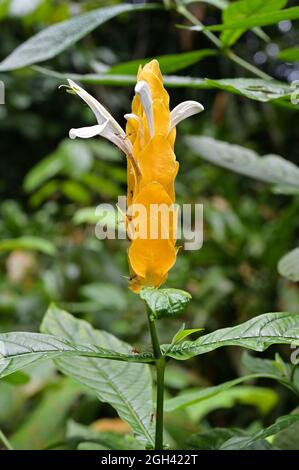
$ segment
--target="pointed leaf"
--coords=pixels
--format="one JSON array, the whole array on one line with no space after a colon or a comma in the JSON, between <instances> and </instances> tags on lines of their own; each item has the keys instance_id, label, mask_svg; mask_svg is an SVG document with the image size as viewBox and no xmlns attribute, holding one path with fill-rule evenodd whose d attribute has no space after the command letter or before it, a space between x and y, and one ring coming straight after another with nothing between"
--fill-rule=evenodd
<instances>
[{"instance_id":1,"label":"pointed leaf","mask_svg":"<svg viewBox=\"0 0 299 470\"><path fill-rule=\"evenodd\" d=\"M184 327L178 331L173 338L171 344L177 344L187 337L194 333L204 331L204 328L186 329L184 329Z\"/></svg>"},{"instance_id":2,"label":"pointed leaf","mask_svg":"<svg viewBox=\"0 0 299 470\"><path fill-rule=\"evenodd\" d=\"M107 359L124 362L148 362L150 357L152 357L151 353L139 354L134 354L118 352L97 346L91 342L89 345L79 345L63 338L45 334L22 332L0 334L0 378L4 377L42 360L51 359L61 356L83 356L101 359Z\"/></svg>"},{"instance_id":3,"label":"pointed leaf","mask_svg":"<svg viewBox=\"0 0 299 470\"><path fill-rule=\"evenodd\" d=\"M200 61L206 57L213 56L217 55L217 50L209 49L201 49L199 50L177 54L169 54L161 56L155 57L159 62L160 67L163 74L172 73L185 68L196 63ZM136 74L138 70L140 64L143 65L150 61L152 58L146 58L122 63L112 66L108 73L111 74Z\"/></svg>"},{"instance_id":4,"label":"pointed leaf","mask_svg":"<svg viewBox=\"0 0 299 470\"><path fill-rule=\"evenodd\" d=\"M180 360L184 360L213 350L225 346L237 346L259 351L263 351L273 344L299 344L299 315L281 312L269 313L261 315L237 326L221 329L209 334L202 336L194 341L186 341L177 345L173 345L163 346L163 350L167 356Z\"/></svg>"},{"instance_id":5,"label":"pointed leaf","mask_svg":"<svg viewBox=\"0 0 299 470\"><path fill-rule=\"evenodd\" d=\"M54 57L78 41L99 26L114 17L125 12L136 11L141 11L147 9L158 8L158 6L149 4L142 5L120 4L121 5L110 6L96 9L91 11L74 17L68 20L49 26L22 44L11 53L5 60L0 63L0 71L7 71L16 69L50 59Z\"/></svg>"},{"instance_id":6,"label":"pointed leaf","mask_svg":"<svg viewBox=\"0 0 299 470\"><path fill-rule=\"evenodd\" d=\"M121 418L129 424L137 438L142 442L153 445L154 439L154 431L151 417L153 409L152 398L152 380L150 371L148 366L144 364L134 364L124 363L108 360L98 360L93 358L79 357L75 361L69 357L63 356L55 360L57 367L65 374L75 379L95 392L100 400L108 403L115 408ZM99 347L118 351L126 356L131 356L131 347L107 332L93 329L90 324L82 320L77 320L68 313L53 307L47 312L42 325L42 331L54 335L59 335L69 341L74 341L86 345L95 344Z\"/></svg>"},{"instance_id":7,"label":"pointed leaf","mask_svg":"<svg viewBox=\"0 0 299 470\"><path fill-rule=\"evenodd\" d=\"M140 297L145 301L153 316L157 319L164 317L171 317L176 316L182 312L186 307L190 301L192 297L189 293L182 290L176 289L163 289L147 288L143 288L140 293Z\"/></svg>"},{"instance_id":8,"label":"pointed leaf","mask_svg":"<svg viewBox=\"0 0 299 470\"><path fill-rule=\"evenodd\" d=\"M187 76L164 75L164 83L167 88L181 88L208 89L218 88L234 94L241 95L254 100L265 102L290 97L294 90L289 84L275 80L265 80L256 78L236 78L215 80L209 79L198 78ZM131 75L110 74L106 73L100 74L74 74L69 72L61 73L39 66L35 66L34 69L37 72L57 80L58 83L69 78L83 83L92 84L99 84L113 86L135 85L136 81L136 75ZM288 106L292 106L289 102Z\"/></svg>"},{"instance_id":9,"label":"pointed leaf","mask_svg":"<svg viewBox=\"0 0 299 470\"><path fill-rule=\"evenodd\" d=\"M288 0L269 0L265 2L264 0L240 0L230 4L223 12L223 24L226 25L239 21L246 20L254 16L279 10L284 7ZM220 38L223 46L226 47L232 46L243 33L246 29L241 29L239 30L229 30L222 33Z\"/></svg>"},{"instance_id":10,"label":"pointed leaf","mask_svg":"<svg viewBox=\"0 0 299 470\"><path fill-rule=\"evenodd\" d=\"M245 175L270 184L283 184L299 188L299 167L287 160L277 155L268 155L261 157L255 152L250 149L208 137L188 136L186 139L187 145L197 154L207 161L240 174Z\"/></svg>"}]
</instances>

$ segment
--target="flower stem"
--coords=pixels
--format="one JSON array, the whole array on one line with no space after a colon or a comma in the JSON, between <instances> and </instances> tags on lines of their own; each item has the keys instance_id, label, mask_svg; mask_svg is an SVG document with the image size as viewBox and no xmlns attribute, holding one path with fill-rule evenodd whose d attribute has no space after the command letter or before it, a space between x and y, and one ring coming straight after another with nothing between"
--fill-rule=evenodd
<instances>
[{"instance_id":1,"label":"flower stem","mask_svg":"<svg viewBox=\"0 0 299 470\"><path fill-rule=\"evenodd\" d=\"M163 450L163 438L164 416L164 383L165 361L165 357L162 355L158 338L155 322L155 320L153 319L150 311L148 311L148 318L153 350L156 360L155 364L156 366L157 391L156 400L156 419L155 442L155 450Z\"/></svg>"},{"instance_id":2,"label":"flower stem","mask_svg":"<svg viewBox=\"0 0 299 470\"><path fill-rule=\"evenodd\" d=\"M155 447L156 450L163 450L163 437L164 415L164 384L165 362L165 357L162 356L156 363L157 387L156 415L156 424Z\"/></svg>"},{"instance_id":3,"label":"flower stem","mask_svg":"<svg viewBox=\"0 0 299 470\"><path fill-rule=\"evenodd\" d=\"M260 78L267 80L273 78L256 67L240 57L236 54L230 49L222 49L222 45L221 42L215 34L210 31L203 29L202 32L222 53L225 56L243 68L250 72L254 75ZM183 5L179 5L177 8L177 12L179 13L187 19L194 25L199 26L204 28L203 23L199 20Z\"/></svg>"}]
</instances>

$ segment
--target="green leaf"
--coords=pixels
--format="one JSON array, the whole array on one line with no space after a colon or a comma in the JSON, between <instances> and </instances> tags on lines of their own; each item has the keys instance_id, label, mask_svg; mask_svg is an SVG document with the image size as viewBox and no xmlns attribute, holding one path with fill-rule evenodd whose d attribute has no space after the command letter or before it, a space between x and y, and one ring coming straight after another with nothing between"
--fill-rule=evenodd
<instances>
[{"instance_id":1,"label":"green leaf","mask_svg":"<svg viewBox=\"0 0 299 470\"><path fill-rule=\"evenodd\" d=\"M288 0L270 0L266 1L262 0L240 0L230 4L223 12L223 24L227 25L249 19L257 15L262 14L271 13L284 7ZM246 28L244 29L232 30L224 31L220 37L223 47L229 47L233 45L244 32ZM257 24L252 26L258 26Z\"/></svg>"},{"instance_id":2,"label":"green leaf","mask_svg":"<svg viewBox=\"0 0 299 470\"><path fill-rule=\"evenodd\" d=\"M184 360L216 349L225 346L237 346L259 351L263 351L273 344L299 344L299 315L283 312L267 313L251 319L246 322L239 325L218 330L212 333L202 336L194 341L186 341L177 345L167 345L163 347L164 352L166 355L178 360Z\"/></svg>"},{"instance_id":3,"label":"green leaf","mask_svg":"<svg viewBox=\"0 0 299 470\"><path fill-rule=\"evenodd\" d=\"M217 89L221 89L231 93L244 96L257 101L266 102L290 97L294 90L289 84L273 80L265 80L256 78L238 78L214 80L206 78L197 78L186 76L164 75L164 87L171 88ZM39 66L35 66L34 71L55 79L58 83L69 78L83 83L96 85L97 84L113 86L124 86L129 85L134 86L136 82L136 75L98 74L85 74L61 73Z\"/></svg>"},{"instance_id":4,"label":"green leaf","mask_svg":"<svg viewBox=\"0 0 299 470\"><path fill-rule=\"evenodd\" d=\"M101 309L106 311L121 312L125 311L127 307L127 299L122 289L120 289L117 285L106 283L102 283L97 282L84 285L80 288L80 294L88 300L93 301L97 306L98 311Z\"/></svg>"},{"instance_id":5,"label":"green leaf","mask_svg":"<svg viewBox=\"0 0 299 470\"><path fill-rule=\"evenodd\" d=\"M47 240L40 237L32 236L24 236L18 238L2 240L0 242L0 252L3 251L25 250L34 251L38 251L45 254L52 256L56 255L56 249L55 245L51 242Z\"/></svg>"},{"instance_id":6,"label":"green leaf","mask_svg":"<svg viewBox=\"0 0 299 470\"><path fill-rule=\"evenodd\" d=\"M283 10L277 11L270 11L267 13L263 13L251 16L250 18L241 19L237 21L233 22L205 27L206 30L214 31L218 31L248 29L258 26L265 26L278 23L278 22L288 20L294 20L299 18L299 7L292 7Z\"/></svg>"},{"instance_id":7,"label":"green leaf","mask_svg":"<svg viewBox=\"0 0 299 470\"><path fill-rule=\"evenodd\" d=\"M10 0L0 0L0 20L4 19L7 15L9 10Z\"/></svg>"},{"instance_id":8,"label":"green leaf","mask_svg":"<svg viewBox=\"0 0 299 470\"><path fill-rule=\"evenodd\" d=\"M294 423L278 432L275 436L273 440L273 444L280 449L285 450L299 450L299 420L296 420ZM299 408L296 408L291 415L295 414L295 415L299 413Z\"/></svg>"},{"instance_id":9,"label":"green leaf","mask_svg":"<svg viewBox=\"0 0 299 470\"><path fill-rule=\"evenodd\" d=\"M72 406L83 392L83 387L68 379L63 379L60 384L50 389L44 394L42 399L30 414L28 418L10 438L13 448L19 450L42 450L53 442L56 442L63 431L63 426Z\"/></svg>"},{"instance_id":10,"label":"green leaf","mask_svg":"<svg viewBox=\"0 0 299 470\"><path fill-rule=\"evenodd\" d=\"M183 393L173 398L168 399L165 403L165 410L169 412L181 409L203 402L212 398L230 389L243 382L263 377L267 377L267 374L252 374L235 379L225 382L219 385L208 387L201 389L192 389L187 392L189 393Z\"/></svg>"},{"instance_id":11,"label":"green leaf","mask_svg":"<svg viewBox=\"0 0 299 470\"><path fill-rule=\"evenodd\" d=\"M0 378L13 373L42 360L51 359L61 356L82 356L119 361L142 362L151 362L152 355L145 352L145 356L138 354L126 354L93 345L88 346L75 344L65 339L49 335L36 333L22 332L16 332L12 333L0 334Z\"/></svg>"},{"instance_id":12,"label":"green leaf","mask_svg":"<svg viewBox=\"0 0 299 470\"><path fill-rule=\"evenodd\" d=\"M285 255L281 258L278 264L278 270L281 275L289 280L294 282L298 282L299 280L299 247L293 250Z\"/></svg>"},{"instance_id":13,"label":"green leaf","mask_svg":"<svg viewBox=\"0 0 299 470\"><path fill-rule=\"evenodd\" d=\"M104 402L108 402L118 412L119 416L129 424L137 438L144 443L154 444L154 430L151 417L152 413L152 380L150 371L148 366L144 364L119 363L115 361L105 360L100 361L93 358L79 357L74 360L65 356L56 359L55 363L63 373L75 379L95 392L99 399ZM67 340L85 344L87 348L91 348L90 344L97 344L96 348L116 350L122 355L128 357L135 357L131 352L131 347L110 334L103 331L93 329L87 322L77 319L53 306L47 313L42 324L42 331L49 334L61 336Z\"/></svg>"},{"instance_id":14,"label":"green leaf","mask_svg":"<svg viewBox=\"0 0 299 470\"><path fill-rule=\"evenodd\" d=\"M283 61L290 62L295 62L299 61L299 47L294 47L292 48L288 48L280 51L278 55L277 54L277 58Z\"/></svg>"},{"instance_id":15,"label":"green leaf","mask_svg":"<svg viewBox=\"0 0 299 470\"><path fill-rule=\"evenodd\" d=\"M220 449L223 450L238 450L245 449L251 446L256 442L267 438L274 435L287 428L293 424L299 422L299 414L294 414L280 417L276 420L274 424L265 429L260 430L254 433L250 436L244 437L234 437L230 439L223 444Z\"/></svg>"},{"instance_id":16,"label":"green leaf","mask_svg":"<svg viewBox=\"0 0 299 470\"><path fill-rule=\"evenodd\" d=\"M91 224L96 224L98 223L101 216L97 214L97 208L95 207L85 207L76 211L73 217L73 220L75 224L86 224L84 223Z\"/></svg>"},{"instance_id":17,"label":"green leaf","mask_svg":"<svg viewBox=\"0 0 299 470\"><path fill-rule=\"evenodd\" d=\"M250 373L257 374L261 374L266 377L271 377L277 380L282 381L289 380L292 368L290 364L284 363L280 357L281 356L276 355L276 360L264 359L257 357L253 356L247 352L244 352L242 356L242 364Z\"/></svg>"},{"instance_id":18,"label":"green leaf","mask_svg":"<svg viewBox=\"0 0 299 470\"><path fill-rule=\"evenodd\" d=\"M299 167L277 155L268 155L261 157L255 152L250 149L208 137L187 136L186 142L193 152L201 156L204 160L243 175L271 184L282 184L299 188Z\"/></svg>"},{"instance_id":19,"label":"green leaf","mask_svg":"<svg viewBox=\"0 0 299 470\"><path fill-rule=\"evenodd\" d=\"M267 102L273 100L288 98L294 90L288 84L274 80L253 79L247 78L234 78L232 79L224 79L216 80L206 79L206 84L211 87L220 89L232 93L244 96L248 98L262 102Z\"/></svg>"},{"instance_id":20,"label":"green leaf","mask_svg":"<svg viewBox=\"0 0 299 470\"><path fill-rule=\"evenodd\" d=\"M75 181L69 180L62 183L61 188L62 191L65 196L71 200L80 204L86 205L90 204L92 198L90 193L84 186L77 182Z\"/></svg>"},{"instance_id":21,"label":"green leaf","mask_svg":"<svg viewBox=\"0 0 299 470\"><path fill-rule=\"evenodd\" d=\"M201 332L199 331L204 331L204 328L188 329L184 329L185 325L183 323L182 327L174 336L171 344L177 344L187 337L194 333Z\"/></svg>"},{"instance_id":22,"label":"green leaf","mask_svg":"<svg viewBox=\"0 0 299 470\"><path fill-rule=\"evenodd\" d=\"M99 342L96 333L94 337L95 344L91 343L80 345L62 337L62 332L61 337L57 337L50 334L44 334L24 332L15 332L0 334L0 378L11 374L37 362L62 356L81 356L119 361L142 362L149 362L153 360L151 353L137 354L132 354L128 347L125 353L124 348L119 352L104 347L98 346ZM51 306L45 318L46 324L53 317L58 310ZM61 311L61 317L66 318L71 323L71 316ZM99 368L103 362L99 361ZM104 342L109 345L108 340ZM103 337L107 336L103 332ZM121 347L121 343L116 345ZM107 333L109 341L110 336ZM73 362L72 358L69 362Z\"/></svg>"},{"instance_id":23,"label":"green leaf","mask_svg":"<svg viewBox=\"0 0 299 470\"><path fill-rule=\"evenodd\" d=\"M39 66L34 66L33 69L37 72L57 80L57 83L61 83L61 81L70 78L76 81L89 84L99 84L113 86L121 86L130 85L134 86L136 83L136 75L125 74L127 75L105 73L101 74L76 74L69 72L61 73ZM205 84L205 80L201 78L197 78L180 76L173 76L164 76L164 84L168 87L179 87L202 88L208 88Z\"/></svg>"},{"instance_id":24,"label":"green leaf","mask_svg":"<svg viewBox=\"0 0 299 470\"><path fill-rule=\"evenodd\" d=\"M17 371L12 374L8 376L3 378L3 381L13 385L23 385L29 382L30 380L30 376L27 374L21 371Z\"/></svg>"},{"instance_id":25,"label":"green leaf","mask_svg":"<svg viewBox=\"0 0 299 470\"><path fill-rule=\"evenodd\" d=\"M163 74L177 72L175 71L181 70L200 61L206 57L213 56L217 55L217 50L209 49L202 49L189 52L177 54L171 54L155 57L159 62L161 70ZM111 74L128 75L132 74L136 75L140 64L143 65L150 61L153 58L146 58L122 63L115 65L110 68L108 73Z\"/></svg>"},{"instance_id":26,"label":"green leaf","mask_svg":"<svg viewBox=\"0 0 299 470\"><path fill-rule=\"evenodd\" d=\"M35 35L15 49L6 59L0 63L0 71L7 71L16 69L30 65L53 58L60 53L65 50L105 22L120 14L133 11L142 11L148 9L158 8L158 6L153 4L138 5L122 4L96 9L91 11L74 17L70 19L50 26Z\"/></svg>"},{"instance_id":27,"label":"green leaf","mask_svg":"<svg viewBox=\"0 0 299 470\"><path fill-rule=\"evenodd\" d=\"M241 435L246 434L242 429L232 428L213 428L192 435L188 438L187 443L188 447L192 449L205 450L218 450L224 442L228 441L230 438Z\"/></svg>"},{"instance_id":28,"label":"green leaf","mask_svg":"<svg viewBox=\"0 0 299 470\"><path fill-rule=\"evenodd\" d=\"M89 145L79 140L77 141L72 141L68 139L64 139L52 153L44 158L34 166L27 174L24 181L24 191L31 192L35 190L44 183L58 174L62 173L71 178L77 179L84 173L90 170L92 165L93 160Z\"/></svg>"},{"instance_id":29,"label":"green leaf","mask_svg":"<svg viewBox=\"0 0 299 470\"><path fill-rule=\"evenodd\" d=\"M105 445L94 442L91 442L87 441L78 444L77 450L86 451L96 451L109 450L109 447L105 446ZM117 450L119 450L118 448Z\"/></svg>"},{"instance_id":30,"label":"green leaf","mask_svg":"<svg viewBox=\"0 0 299 470\"><path fill-rule=\"evenodd\" d=\"M254 386L246 386L236 386L221 392L215 395L208 397L189 406L186 410L188 414L192 419L193 421L197 421L201 420L211 412L218 409L228 409L238 404L248 405L256 407L260 413L264 415L269 413L278 402L279 398L276 392L270 388ZM188 391L185 391L183 395L188 395ZM193 389L189 392L193 395Z\"/></svg>"},{"instance_id":31,"label":"green leaf","mask_svg":"<svg viewBox=\"0 0 299 470\"><path fill-rule=\"evenodd\" d=\"M142 289L140 293L140 297L145 301L152 314L154 318L159 319L165 317L173 317L179 315L186 307L190 301L192 297L189 293L182 290L176 289L159 289L151 288L147 287Z\"/></svg>"}]
</instances>

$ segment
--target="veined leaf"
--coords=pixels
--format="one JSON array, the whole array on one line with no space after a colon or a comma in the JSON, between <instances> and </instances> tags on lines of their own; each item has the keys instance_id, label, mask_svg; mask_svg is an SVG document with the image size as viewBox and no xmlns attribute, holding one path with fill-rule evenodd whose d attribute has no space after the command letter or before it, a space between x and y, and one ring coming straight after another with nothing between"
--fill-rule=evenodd
<instances>
[{"instance_id":1,"label":"veined leaf","mask_svg":"<svg viewBox=\"0 0 299 470\"><path fill-rule=\"evenodd\" d=\"M266 1L262 0L240 0L230 4L223 12L223 24L226 25L244 20L247 20L254 16L279 10L284 7L288 0L270 0ZM237 30L229 30L222 33L220 38L222 43L223 47L229 47L233 45L243 33L247 29L241 29Z\"/></svg>"},{"instance_id":2,"label":"veined leaf","mask_svg":"<svg viewBox=\"0 0 299 470\"><path fill-rule=\"evenodd\" d=\"M0 378L13 373L42 360L51 359L61 356L82 356L120 361L147 362L151 355L146 353L141 360L141 356L128 353L116 352L107 348L98 347L94 344L86 345L79 345L61 337L52 336L51 334L44 334L24 332L15 332L11 333L5 333L0 335Z\"/></svg>"},{"instance_id":3,"label":"veined leaf","mask_svg":"<svg viewBox=\"0 0 299 470\"><path fill-rule=\"evenodd\" d=\"M96 393L100 400L108 403L115 408L121 418L129 424L139 441L153 445L154 439L154 431L151 417L153 408L152 399L152 380L149 368L147 364L133 364L108 360L99 360L89 357L77 357L74 363L74 358L64 356L56 358L55 362L58 368L65 374L75 379ZM134 357L131 351L131 347L107 332L93 329L87 322L77 319L53 306L47 313L42 324L42 331L57 336L61 336L67 340L83 344L89 349L91 344L95 344L102 349L116 350L125 356Z\"/></svg>"},{"instance_id":4,"label":"veined leaf","mask_svg":"<svg viewBox=\"0 0 299 470\"><path fill-rule=\"evenodd\" d=\"M277 155L268 155L261 157L254 151L237 145L233 145L226 142L207 137L187 136L186 141L187 145L191 148L194 153L200 155L204 160L243 175L271 184L283 185L295 187L299 188L299 167Z\"/></svg>"},{"instance_id":5,"label":"veined leaf","mask_svg":"<svg viewBox=\"0 0 299 470\"><path fill-rule=\"evenodd\" d=\"M285 98L289 97L293 91L289 84L273 80L254 79L246 78L235 78L231 79L220 79L218 80L206 79L206 83L208 87L221 89L228 92L245 96L248 98L263 102L267 102L273 100Z\"/></svg>"},{"instance_id":6,"label":"veined leaf","mask_svg":"<svg viewBox=\"0 0 299 470\"><path fill-rule=\"evenodd\" d=\"M246 322L239 325L218 330L212 333L202 336L194 341L186 341L177 345L167 345L163 346L163 350L166 355L178 360L184 360L216 349L225 346L237 346L258 351L263 351L273 344L288 344L299 345L299 315L283 312L267 313L251 319Z\"/></svg>"},{"instance_id":7,"label":"veined leaf","mask_svg":"<svg viewBox=\"0 0 299 470\"><path fill-rule=\"evenodd\" d=\"M189 52L177 54L170 54L157 57L156 58L159 62L161 70L163 74L172 73L185 68L196 63L200 61L206 57L213 56L217 55L217 50L209 49L202 49ZM140 64L143 65L150 61L153 58L144 58L146 59L141 59L122 63L112 66L108 73L111 74L118 74L122 75L131 74L136 74L138 70Z\"/></svg>"},{"instance_id":8,"label":"veined leaf","mask_svg":"<svg viewBox=\"0 0 299 470\"><path fill-rule=\"evenodd\" d=\"M299 247L293 250L285 255L281 258L278 264L278 270L281 275L289 280L294 282L298 282L299 280Z\"/></svg>"},{"instance_id":9,"label":"veined leaf","mask_svg":"<svg viewBox=\"0 0 299 470\"><path fill-rule=\"evenodd\" d=\"M30 65L53 58L91 32L96 28L114 17L120 14L133 11L140 11L148 9L159 8L159 6L152 4L140 4L138 5L124 4L118 5L95 9L91 11L74 17L70 19L50 26L35 35L15 49L6 59L0 63L0 71L7 71L16 69Z\"/></svg>"},{"instance_id":10,"label":"veined leaf","mask_svg":"<svg viewBox=\"0 0 299 470\"><path fill-rule=\"evenodd\" d=\"M182 290L176 289L159 289L147 287L141 290L140 295L141 299L145 301L151 312L153 316L157 319L165 317L171 317L179 315L186 307L190 301L192 297L188 292Z\"/></svg>"}]
</instances>

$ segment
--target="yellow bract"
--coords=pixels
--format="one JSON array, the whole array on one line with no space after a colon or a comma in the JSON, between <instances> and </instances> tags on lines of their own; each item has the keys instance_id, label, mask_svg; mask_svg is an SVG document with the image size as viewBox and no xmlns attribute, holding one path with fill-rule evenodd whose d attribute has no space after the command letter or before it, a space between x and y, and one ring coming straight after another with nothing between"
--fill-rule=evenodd
<instances>
[{"instance_id":1,"label":"yellow bract","mask_svg":"<svg viewBox=\"0 0 299 470\"><path fill-rule=\"evenodd\" d=\"M170 124L169 96L163 85L163 80L158 61L154 60L138 70L138 82L147 82L151 97L151 107L153 119L153 135L151 135L147 116L138 94L134 98L132 104L132 117L129 117L126 129L127 136L132 144L133 150L132 159L128 158L128 206L134 206L140 204L146 209L145 217L138 219L139 228L146 230L148 235L144 238L131 236L131 243L128 253L131 275L130 289L138 293L143 286L159 287L166 279L169 271L175 262L177 250L175 246L176 240L175 232L176 226L176 213L170 210L170 216L168 220L162 217L156 219L157 237L152 237L150 231L152 219L150 214L151 206L164 205L171 209L175 199L174 182L179 166L174 154L175 128L169 132ZM127 222L131 220L129 216Z\"/></svg>"}]
</instances>

